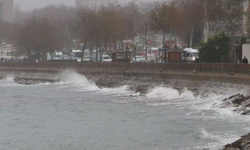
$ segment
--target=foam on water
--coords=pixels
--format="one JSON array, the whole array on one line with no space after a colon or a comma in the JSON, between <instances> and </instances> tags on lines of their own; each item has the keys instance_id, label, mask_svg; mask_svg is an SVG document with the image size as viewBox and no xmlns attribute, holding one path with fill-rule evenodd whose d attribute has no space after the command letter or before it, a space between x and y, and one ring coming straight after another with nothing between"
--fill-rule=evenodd
<instances>
[{"instance_id":1,"label":"foam on water","mask_svg":"<svg viewBox=\"0 0 250 150\"><path fill-rule=\"evenodd\" d=\"M235 141L240 138L240 136L236 136L235 133L210 133L203 128L201 128L200 131L200 137L204 139L211 140L215 141L213 142L212 142L206 145L205 147L210 149L208 150L215 149L213 150L218 150L219 147L223 148L222 147L225 145L229 143L233 143L231 142Z\"/></svg>"},{"instance_id":2,"label":"foam on water","mask_svg":"<svg viewBox=\"0 0 250 150\"><path fill-rule=\"evenodd\" d=\"M129 96L132 92L133 91L128 90L128 86L125 85L120 87L112 88L99 88L99 87L95 85L95 83L90 81L83 75L82 75L70 70L65 70L61 75L61 79L66 85L62 86L66 88L69 87L74 87L76 92L77 91L80 92L85 91L100 92L104 94L110 95L114 95L121 96L125 95Z\"/></svg>"},{"instance_id":3,"label":"foam on water","mask_svg":"<svg viewBox=\"0 0 250 150\"><path fill-rule=\"evenodd\" d=\"M219 140L217 139L221 138L215 135L211 135L213 134L207 132L204 128L201 128L200 131L200 137L206 139Z\"/></svg>"},{"instance_id":4,"label":"foam on water","mask_svg":"<svg viewBox=\"0 0 250 150\"><path fill-rule=\"evenodd\" d=\"M1 85L0 83L0 86L22 86L24 85L17 84L14 80L15 77L12 75L8 75L10 76L7 76L0 81Z\"/></svg>"},{"instance_id":5,"label":"foam on water","mask_svg":"<svg viewBox=\"0 0 250 150\"><path fill-rule=\"evenodd\" d=\"M189 92L186 88L182 93L179 93L179 91L175 89L167 87L157 87L152 90L152 91L147 94L146 95L147 98L159 99L164 100L171 100L175 99L190 100L195 100L194 94L190 91Z\"/></svg>"},{"instance_id":6,"label":"foam on water","mask_svg":"<svg viewBox=\"0 0 250 150\"><path fill-rule=\"evenodd\" d=\"M63 88L73 87L75 91L89 91L100 92L106 95L112 95L116 97L123 97L127 100L136 100L141 102L145 102L151 106L164 106L169 105L174 103L178 103L180 107L186 107L188 104L193 111L186 115L194 113L201 113L205 111L211 110L223 116L232 116L239 115L234 113L232 108L220 108L220 104L223 99L229 96L233 93L241 93L247 95L248 91L245 87L237 92L235 88L226 87L222 90L218 89L218 93L210 92L204 92L202 95L202 91L199 95L194 95L194 93L185 88L183 90L179 91L175 89L168 87L164 87L160 86L153 89L147 94L145 96L147 97L139 98L141 93L134 93L134 91L129 90L126 85L120 87L112 88L101 88L97 87L94 83L90 81L83 75L79 74L74 71L70 70L65 70L61 75L62 82L56 83L52 83L62 85ZM13 77L9 76L5 81L13 81ZM41 85L50 85L50 83L44 83Z\"/></svg>"},{"instance_id":7,"label":"foam on water","mask_svg":"<svg viewBox=\"0 0 250 150\"><path fill-rule=\"evenodd\" d=\"M12 82L14 81L14 76L10 75L6 77L5 80L5 81Z\"/></svg>"},{"instance_id":8,"label":"foam on water","mask_svg":"<svg viewBox=\"0 0 250 150\"><path fill-rule=\"evenodd\" d=\"M61 78L60 79L67 84L76 88L76 90L84 89L89 90L96 90L100 89L95 85L95 83L90 82L86 77L75 72L71 70L66 70L61 74Z\"/></svg>"}]
</instances>

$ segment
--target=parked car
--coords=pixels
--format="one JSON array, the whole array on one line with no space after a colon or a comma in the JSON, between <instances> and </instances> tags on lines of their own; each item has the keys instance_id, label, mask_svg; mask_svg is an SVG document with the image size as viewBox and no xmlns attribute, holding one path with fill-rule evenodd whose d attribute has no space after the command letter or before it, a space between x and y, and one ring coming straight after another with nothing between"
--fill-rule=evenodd
<instances>
[{"instance_id":1,"label":"parked car","mask_svg":"<svg viewBox=\"0 0 250 150\"><path fill-rule=\"evenodd\" d=\"M155 55L152 54L147 56L148 57L148 61L152 62L156 62L157 59L156 59Z\"/></svg>"},{"instance_id":2,"label":"parked car","mask_svg":"<svg viewBox=\"0 0 250 150\"><path fill-rule=\"evenodd\" d=\"M109 55L102 55L102 62L112 62L112 60Z\"/></svg>"},{"instance_id":3,"label":"parked car","mask_svg":"<svg viewBox=\"0 0 250 150\"><path fill-rule=\"evenodd\" d=\"M83 58L83 62L90 62L90 59L92 58L85 56Z\"/></svg>"},{"instance_id":4,"label":"parked car","mask_svg":"<svg viewBox=\"0 0 250 150\"><path fill-rule=\"evenodd\" d=\"M146 63L147 61L144 56L138 55L139 56L135 56L132 60L133 63Z\"/></svg>"}]
</instances>

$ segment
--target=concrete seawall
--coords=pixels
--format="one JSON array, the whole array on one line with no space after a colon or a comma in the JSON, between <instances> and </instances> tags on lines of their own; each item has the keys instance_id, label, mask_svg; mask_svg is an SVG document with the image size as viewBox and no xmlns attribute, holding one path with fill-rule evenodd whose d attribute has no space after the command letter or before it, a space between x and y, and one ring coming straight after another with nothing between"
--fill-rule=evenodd
<instances>
[{"instance_id":1,"label":"concrete seawall","mask_svg":"<svg viewBox=\"0 0 250 150\"><path fill-rule=\"evenodd\" d=\"M51 74L61 72L65 70L73 70L76 72L89 76L97 76L101 74L107 76L111 75L115 75L129 77L139 77L160 78L164 80L167 79L173 79L196 80L200 80L220 82L225 82L241 84L248 84L250 81L250 65L220 64L164 64L141 64L119 63L58 63L0 63L0 72L11 72L16 73L20 72L39 73L47 73ZM28 77L32 80L32 75ZM53 80L54 78L50 79Z\"/></svg>"},{"instance_id":2,"label":"concrete seawall","mask_svg":"<svg viewBox=\"0 0 250 150\"><path fill-rule=\"evenodd\" d=\"M202 90L205 91L213 91L215 87L220 87L222 83L230 84L231 87L236 87L240 85L248 85L250 82L250 75L248 72L248 65L230 65L226 64L222 66L221 64L198 65L194 64L171 64L167 66L164 64L142 64L120 63L0 63L0 77L2 78L11 74L17 83L24 84L34 84L48 82L54 82L61 81L63 72L75 72L83 75L100 87L114 87L124 85L130 85L131 89L139 92L144 93L158 85L166 86L170 86L176 89L188 88L190 90L196 93ZM236 71L232 71L236 67L241 68ZM222 68L230 68L232 69L220 70Z\"/></svg>"}]
</instances>

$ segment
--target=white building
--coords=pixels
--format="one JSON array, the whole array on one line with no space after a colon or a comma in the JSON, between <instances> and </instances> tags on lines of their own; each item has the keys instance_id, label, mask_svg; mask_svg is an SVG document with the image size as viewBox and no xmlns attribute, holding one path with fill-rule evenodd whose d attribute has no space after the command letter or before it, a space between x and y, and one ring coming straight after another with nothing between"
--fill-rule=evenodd
<instances>
[{"instance_id":1,"label":"white building","mask_svg":"<svg viewBox=\"0 0 250 150\"><path fill-rule=\"evenodd\" d=\"M83 7L85 8L94 9L94 10L98 9L103 6L105 6L103 7L107 6L111 4L114 5L118 5L118 0L75 0L76 9L77 8Z\"/></svg>"},{"instance_id":2,"label":"white building","mask_svg":"<svg viewBox=\"0 0 250 150\"><path fill-rule=\"evenodd\" d=\"M1 61L8 61L16 59L15 54L15 52L12 46L13 45L1 44L0 45L0 57Z\"/></svg>"},{"instance_id":3,"label":"white building","mask_svg":"<svg viewBox=\"0 0 250 150\"><path fill-rule=\"evenodd\" d=\"M227 31L226 27L226 23L222 22L223 21L217 22L210 22L206 20L205 21L206 23L204 27L204 40L206 41L209 37L214 35L220 32L221 31ZM234 37L237 38L239 38L245 35L246 33L246 23L247 19L244 13L240 19L239 17L237 21L236 19L235 26ZM250 9L250 0L242 0L240 7L242 7L242 11L243 9L245 13L249 7ZM206 11L205 13L207 13Z\"/></svg>"}]
</instances>

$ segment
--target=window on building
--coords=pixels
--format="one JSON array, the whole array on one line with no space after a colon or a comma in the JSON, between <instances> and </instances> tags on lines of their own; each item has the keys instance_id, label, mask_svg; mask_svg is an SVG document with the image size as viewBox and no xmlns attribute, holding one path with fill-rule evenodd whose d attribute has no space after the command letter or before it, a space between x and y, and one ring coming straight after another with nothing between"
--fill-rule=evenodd
<instances>
[{"instance_id":1,"label":"window on building","mask_svg":"<svg viewBox=\"0 0 250 150\"><path fill-rule=\"evenodd\" d=\"M215 29L213 28L215 28L214 25L210 25L209 28L209 32L214 32Z\"/></svg>"}]
</instances>

